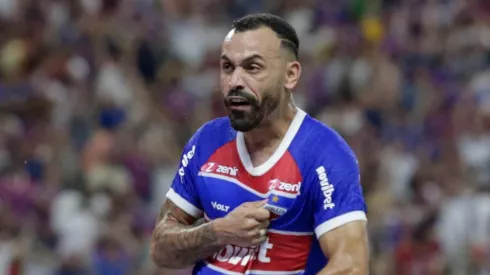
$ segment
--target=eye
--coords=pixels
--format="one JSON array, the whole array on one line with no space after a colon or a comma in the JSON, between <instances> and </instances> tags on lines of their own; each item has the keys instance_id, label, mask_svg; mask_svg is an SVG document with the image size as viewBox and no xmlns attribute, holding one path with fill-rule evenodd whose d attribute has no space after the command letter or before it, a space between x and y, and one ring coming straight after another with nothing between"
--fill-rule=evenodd
<instances>
[{"instance_id":1,"label":"eye","mask_svg":"<svg viewBox=\"0 0 490 275\"><path fill-rule=\"evenodd\" d=\"M229 62L223 62L221 65L222 70L226 72L230 72L233 71L233 67L231 63Z\"/></svg>"},{"instance_id":2,"label":"eye","mask_svg":"<svg viewBox=\"0 0 490 275\"><path fill-rule=\"evenodd\" d=\"M249 71L253 73L258 72L263 68L258 64L256 63L252 63L248 65L246 69Z\"/></svg>"}]
</instances>

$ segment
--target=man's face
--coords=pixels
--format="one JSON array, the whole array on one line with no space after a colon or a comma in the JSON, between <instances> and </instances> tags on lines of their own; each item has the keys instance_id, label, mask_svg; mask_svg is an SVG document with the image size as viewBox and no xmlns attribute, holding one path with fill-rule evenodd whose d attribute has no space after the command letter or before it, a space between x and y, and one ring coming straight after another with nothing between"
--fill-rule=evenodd
<instances>
[{"instance_id":1,"label":"man's face","mask_svg":"<svg viewBox=\"0 0 490 275\"><path fill-rule=\"evenodd\" d=\"M221 64L221 89L224 95L224 102L233 128L238 131L247 132L258 126L264 118L278 108L281 94L284 89L285 73L285 62L281 55L281 41L271 29L263 27L256 30L236 33L232 30L226 37L222 47Z\"/></svg>"}]
</instances>

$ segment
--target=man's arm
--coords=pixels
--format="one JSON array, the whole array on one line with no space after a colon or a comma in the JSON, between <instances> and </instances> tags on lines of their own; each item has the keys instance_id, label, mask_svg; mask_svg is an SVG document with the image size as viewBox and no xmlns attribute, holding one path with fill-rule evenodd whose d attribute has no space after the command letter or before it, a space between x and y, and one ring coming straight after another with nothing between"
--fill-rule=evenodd
<instances>
[{"instance_id":1,"label":"man's arm","mask_svg":"<svg viewBox=\"0 0 490 275\"><path fill-rule=\"evenodd\" d=\"M223 218L219 218L207 223L196 223L197 219L184 211L167 199L163 204L159 219L152 235L151 250L151 256L156 265L161 268L180 269L188 267L203 259L207 258L228 244L236 245L246 247L259 245L267 239L266 230L269 224L270 213L262 207L266 201L246 202L235 209Z\"/></svg>"},{"instance_id":2,"label":"man's arm","mask_svg":"<svg viewBox=\"0 0 490 275\"><path fill-rule=\"evenodd\" d=\"M223 246L218 243L218 237L214 228L213 223L208 223L196 224L197 219L183 211L167 198L161 209L160 215L152 236L151 249L151 255L154 262L160 267L164 267L174 269L179 269L188 267L218 251Z\"/></svg>"},{"instance_id":3,"label":"man's arm","mask_svg":"<svg viewBox=\"0 0 490 275\"><path fill-rule=\"evenodd\" d=\"M329 260L328 265L317 274L319 275L365 275L369 274L369 249L366 225L366 221L353 221L337 228L322 235L319 239L320 244L323 251Z\"/></svg>"}]
</instances>

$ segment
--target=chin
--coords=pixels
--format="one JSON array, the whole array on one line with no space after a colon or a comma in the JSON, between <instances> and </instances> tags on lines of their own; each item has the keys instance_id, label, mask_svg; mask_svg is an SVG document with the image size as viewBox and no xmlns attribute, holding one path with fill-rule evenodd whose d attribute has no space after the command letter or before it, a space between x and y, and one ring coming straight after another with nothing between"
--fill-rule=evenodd
<instances>
[{"instance_id":1,"label":"chin","mask_svg":"<svg viewBox=\"0 0 490 275\"><path fill-rule=\"evenodd\" d=\"M248 132L256 128L259 125L256 123L252 123L247 121L239 120L234 119L230 118L231 125L236 131L243 132Z\"/></svg>"},{"instance_id":2,"label":"chin","mask_svg":"<svg viewBox=\"0 0 490 275\"><path fill-rule=\"evenodd\" d=\"M244 132L248 132L258 127L262 121L263 117L260 111L250 111L234 110L227 107L228 114L229 120L230 118L231 126L237 131Z\"/></svg>"}]
</instances>

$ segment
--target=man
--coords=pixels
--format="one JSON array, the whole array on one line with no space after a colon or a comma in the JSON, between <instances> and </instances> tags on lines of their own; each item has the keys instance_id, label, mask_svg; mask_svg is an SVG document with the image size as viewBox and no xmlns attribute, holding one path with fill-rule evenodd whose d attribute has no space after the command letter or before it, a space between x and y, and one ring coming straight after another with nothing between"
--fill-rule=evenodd
<instances>
[{"instance_id":1,"label":"man","mask_svg":"<svg viewBox=\"0 0 490 275\"><path fill-rule=\"evenodd\" d=\"M220 81L229 118L220 118L207 123L198 130L185 147L180 167L162 208L160 218L154 231L151 248L152 257L157 266L178 269L194 265L194 274L368 274L368 246L366 228L365 205L359 180L359 173L356 158L343 139L331 129L310 117L294 105L292 93L301 75L301 66L298 60L298 38L293 28L281 18L267 14L254 14L235 21L222 46ZM194 223L203 216L208 221L198 226Z\"/></svg>"}]
</instances>

